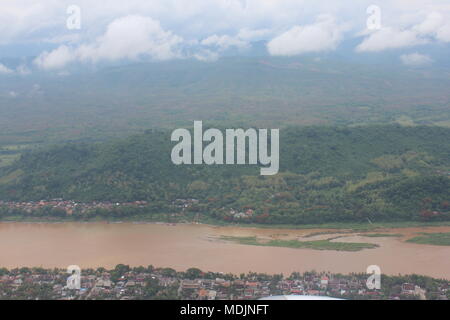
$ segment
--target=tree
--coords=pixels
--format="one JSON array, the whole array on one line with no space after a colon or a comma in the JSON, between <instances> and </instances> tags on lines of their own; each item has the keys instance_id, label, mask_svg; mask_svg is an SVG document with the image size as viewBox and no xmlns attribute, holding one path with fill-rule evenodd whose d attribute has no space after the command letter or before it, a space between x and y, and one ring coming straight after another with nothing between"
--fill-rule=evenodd
<instances>
[{"instance_id":1,"label":"tree","mask_svg":"<svg viewBox=\"0 0 450 320\"><path fill-rule=\"evenodd\" d=\"M203 272L199 269L197 268L191 268L187 270L185 274L186 278L193 280L196 279L200 278Z\"/></svg>"}]
</instances>

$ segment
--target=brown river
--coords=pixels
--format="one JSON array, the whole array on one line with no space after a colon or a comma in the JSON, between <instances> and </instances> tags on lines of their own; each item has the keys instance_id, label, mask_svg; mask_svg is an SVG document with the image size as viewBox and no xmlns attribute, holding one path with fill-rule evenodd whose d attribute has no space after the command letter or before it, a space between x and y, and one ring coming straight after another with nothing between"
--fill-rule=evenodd
<instances>
[{"instance_id":1,"label":"brown river","mask_svg":"<svg viewBox=\"0 0 450 320\"><path fill-rule=\"evenodd\" d=\"M401 237L366 237L359 233L352 232L343 234L336 230L317 230L263 229L180 224L176 225L124 223L0 223L0 267L12 268L25 266L58 267L64 268L70 265L78 265L83 268L101 266L110 268L120 263L136 266L154 265L156 267L170 267L181 271L194 266L205 271L240 273L251 271L257 272L289 274L294 271L328 271L336 273L365 272L368 265L378 265L384 274L409 274L413 273L450 279L450 247L407 243L406 240L422 232L450 232L450 227L407 228L378 230L372 233L384 233L401 234ZM220 236L256 236L261 239L287 239L316 240L339 236L335 241L375 243L380 247L354 252L332 251L244 245L221 240ZM304 236L324 232L330 233L314 235L303 239Z\"/></svg>"}]
</instances>

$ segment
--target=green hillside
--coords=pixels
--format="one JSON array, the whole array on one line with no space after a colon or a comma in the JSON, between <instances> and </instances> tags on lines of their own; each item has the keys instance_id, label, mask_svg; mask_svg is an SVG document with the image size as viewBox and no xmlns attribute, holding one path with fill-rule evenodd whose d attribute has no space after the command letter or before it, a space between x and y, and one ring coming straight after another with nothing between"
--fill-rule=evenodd
<instances>
[{"instance_id":1,"label":"green hillside","mask_svg":"<svg viewBox=\"0 0 450 320\"><path fill-rule=\"evenodd\" d=\"M75 143L24 153L19 160L0 169L0 200L20 201L59 198L82 201L124 201L149 200L148 213L199 214L220 220L265 223L290 223L294 224L348 221L446 220L450 218L449 206L450 196L450 129L435 127L404 127L391 125L360 127L292 127L280 130L280 174L269 177L260 176L258 166L176 166L171 163L170 154L174 143L170 142L170 131L149 130L145 134L105 143ZM200 201L182 210L176 204L176 199L196 199ZM249 217L237 218L231 213L231 209L244 212L250 208L255 212ZM120 216L130 213L117 211L113 214Z\"/></svg>"}]
</instances>

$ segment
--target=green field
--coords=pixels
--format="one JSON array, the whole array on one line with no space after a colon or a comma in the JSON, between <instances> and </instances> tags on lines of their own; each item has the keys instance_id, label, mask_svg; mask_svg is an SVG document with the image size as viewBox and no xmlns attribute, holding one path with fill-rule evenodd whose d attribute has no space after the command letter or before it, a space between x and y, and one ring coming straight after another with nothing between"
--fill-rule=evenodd
<instances>
[{"instance_id":1,"label":"green field","mask_svg":"<svg viewBox=\"0 0 450 320\"><path fill-rule=\"evenodd\" d=\"M20 156L20 154L0 154L0 168L9 166L15 162Z\"/></svg>"},{"instance_id":2,"label":"green field","mask_svg":"<svg viewBox=\"0 0 450 320\"><path fill-rule=\"evenodd\" d=\"M22 153L33 148L33 145L29 144L13 144L9 145L0 145L0 168L7 167L11 165L17 160L20 158L21 153Z\"/></svg>"},{"instance_id":3,"label":"green field","mask_svg":"<svg viewBox=\"0 0 450 320\"><path fill-rule=\"evenodd\" d=\"M450 233L424 233L420 235L406 241L408 242L420 244L436 245L443 246L450 246Z\"/></svg>"},{"instance_id":4,"label":"green field","mask_svg":"<svg viewBox=\"0 0 450 320\"><path fill-rule=\"evenodd\" d=\"M360 251L364 249L370 249L378 247L378 245L369 243L354 243L334 242L331 241L338 238L336 237L323 240L309 241L287 240L268 240L268 241L259 239L256 237L238 237L222 236L221 239L222 240L234 242L244 245L264 246L273 247L282 247L300 249L326 250L341 251Z\"/></svg>"},{"instance_id":5,"label":"green field","mask_svg":"<svg viewBox=\"0 0 450 320\"><path fill-rule=\"evenodd\" d=\"M380 237L402 237L402 234L394 234L378 233L374 233L372 234L361 234L361 236L367 237L371 237L375 238Z\"/></svg>"}]
</instances>

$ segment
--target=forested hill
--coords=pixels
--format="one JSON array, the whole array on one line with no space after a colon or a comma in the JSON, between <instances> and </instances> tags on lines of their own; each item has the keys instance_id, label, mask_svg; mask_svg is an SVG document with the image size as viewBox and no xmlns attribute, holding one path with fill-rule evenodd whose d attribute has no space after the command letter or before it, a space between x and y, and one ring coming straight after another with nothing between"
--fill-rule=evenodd
<instances>
[{"instance_id":1,"label":"forested hill","mask_svg":"<svg viewBox=\"0 0 450 320\"><path fill-rule=\"evenodd\" d=\"M198 199L199 203L195 207L195 211L212 214L217 218L230 219L230 209L241 210L253 209L256 221L270 223L313 223L325 221L370 220L448 219L450 195L450 129L435 127L405 127L393 125L337 128L331 127L288 128L280 131L280 174L270 177L259 176L259 166L203 166L173 165L170 158L171 150L174 145L170 140L171 132L149 130L145 134L107 143L89 144L69 144L23 154L20 159L0 172L0 200L34 200L58 198L82 201L124 201L147 200L156 211L171 212L174 199Z\"/></svg>"}]
</instances>

